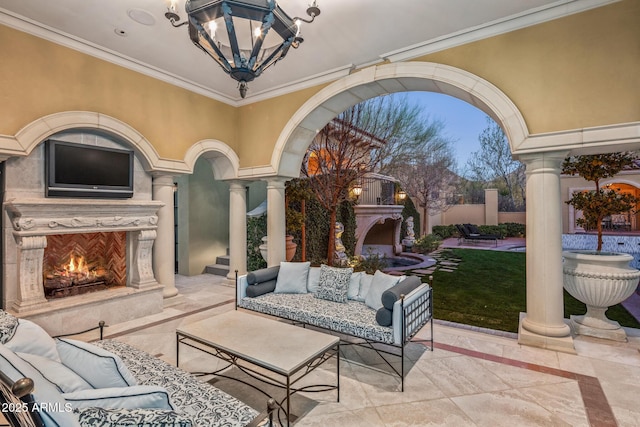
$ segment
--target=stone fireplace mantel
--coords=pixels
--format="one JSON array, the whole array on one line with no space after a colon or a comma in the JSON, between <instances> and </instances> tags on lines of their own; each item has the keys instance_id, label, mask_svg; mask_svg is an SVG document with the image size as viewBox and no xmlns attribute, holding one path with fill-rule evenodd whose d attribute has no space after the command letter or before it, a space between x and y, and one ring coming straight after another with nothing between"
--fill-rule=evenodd
<instances>
[{"instance_id":1,"label":"stone fireplace mantel","mask_svg":"<svg viewBox=\"0 0 640 427\"><path fill-rule=\"evenodd\" d=\"M109 231L153 230L157 228L157 212L164 204L158 201L113 200L55 199L11 199L4 204L11 221L14 237L33 236L55 234Z\"/></svg>"},{"instance_id":2,"label":"stone fireplace mantel","mask_svg":"<svg viewBox=\"0 0 640 427\"><path fill-rule=\"evenodd\" d=\"M165 203L154 200L41 199L8 199L3 205L10 222L5 228L6 232L12 233L15 246L16 278L9 279L15 287L10 302L10 309L23 317L50 316L55 312L63 313L73 308L77 311L79 306L85 306L87 310L95 309L95 303L112 312L121 306L120 299L143 298L132 304L149 304L153 299L154 311L160 310L162 306L162 287L154 278L152 249L155 240L158 220L157 212ZM43 286L43 260L48 236L60 234L71 234L127 231L127 283L125 289L103 293L99 292L69 297L53 302L45 298ZM54 328L57 333L65 332ZM109 305L108 301L113 301L113 306Z\"/></svg>"}]
</instances>

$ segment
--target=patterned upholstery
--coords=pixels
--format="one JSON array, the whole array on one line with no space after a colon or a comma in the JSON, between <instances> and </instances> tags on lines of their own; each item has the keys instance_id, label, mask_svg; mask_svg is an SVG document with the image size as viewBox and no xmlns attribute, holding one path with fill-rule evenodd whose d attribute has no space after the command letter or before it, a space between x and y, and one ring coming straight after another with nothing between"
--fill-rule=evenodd
<instances>
[{"instance_id":1,"label":"patterned upholstery","mask_svg":"<svg viewBox=\"0 0 640 427\"><path fill-rule=\"evenodd\" d=\"M229 395L207 383L201 381L180 369L131 346L122 342L107 340L93 343L120 356L139 384L163 386L168 392L174 405L194 421L193 427L204 427L223 426L227 427L244 426L254 419L258 414L255 410Z\"/></svg>"},{"instance_id":2,"label":"patterned upholstery","mask_svg":"<svg viewBox=\"0 0 640 427\"><path fill-rule=\"evenodd\" d=\"M368 307L362 302L349 300L345 303L338 303L317 298L312 294L278 294L270 293L254 298L244 298L238 301L238 306L244 308L287 319L301 322L369 340L390 344L394 344L393 332L392 328L379 325L376 320L376 311Z\"/></svg>"},{"instance_id":3,"label":"patterned upholstery","mask_svg":"<svg viewBox=\"0 0 640 427\"><path fill-rule=\"evenodd\" d=\"M5 344L12 338L18 325L18 319L14 316L10 314L3 310L0 310L0 343Z\"/></svg>"},{"instance_id":4,"label":"patterned upholstery","mask_svg":"<svg viewBox=\"0 0 640 427\"><path fill-rule=\"evenodd\" d=\"M106 409L95 407L77 409L73 411L78 414L80 425L95 427L112 427L114 426L123 427L192 427L193 425L190 419L185 416L169 410L149 409Z\"/></svg>"},{"instance_id":5,"label":"patterned upholstery","mask_svg":"<svg viewBox=\"0 0 640 427\"><path fill-rule=\"evenodd\" d=\"M353 268L340 268L332 267L322 264L321 269L318 288L316 294L317 298L340 303L346 303L348 298L348 290L351 276L353 272Z\"/></svg>"}]
</instances>

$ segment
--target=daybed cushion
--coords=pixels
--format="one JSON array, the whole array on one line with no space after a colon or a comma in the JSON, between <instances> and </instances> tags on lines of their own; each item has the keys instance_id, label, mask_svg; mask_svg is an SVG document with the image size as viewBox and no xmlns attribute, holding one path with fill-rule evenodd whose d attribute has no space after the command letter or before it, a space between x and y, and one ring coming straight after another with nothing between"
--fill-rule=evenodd
<instances>
[{"instance_id":1,"label":"daybed cushion","mask_svg":"<svg viewBox=\"0 0 640 427\"><path fill-rule=\"evenodd\" d=\"M320 281L318 289L315 295L317 298L342 303L347 302L347 298L350 280L353 270L352 268L343 268L331 267L323 264L321 266Z\"/></svg>"},{"instance_id":2,"label":"daybed cushion","mask_svg":"<svg viewBox=\"0 0 640 427\"><path fill-rule=\"evenodd\" d=\"M28 320L23 319L19 319L17 327L13 337L5 345L15 352L19 352L39 355L58 362L61 360L57 349L55 340L49 336L47 332L38 325Z\"/></svg>"},{"instance_id":3,"label":"daybed cushion","mask_svg":"<svg viewBox=\"0 0 640 427\"><path fill-rule=\"evenodd\" d=\"M157 385L165 388L168 392L174 405L193 420L198 427L207 427L224 425L226 427L239 427L248 425L259 413L255 410L217 388L165 362L127 344L111 340L104 340L94 343L98 346L118 355L124 362L140 384L147 385ZM251 301L263 297L245 299Z\"/></svg>"},{"instance_id":4,"label":"daybed cushion","mask_svg":"<svg viewBox=\"0 0 640 427\"><path fill-rule=\"evenodd\" d=\"M389 310L384 307L381 308L376 311L376 322L382 326L388 326L392 325L393 317L393 311Z\"/></svg>"},{"instance_id":5,"label":"daybed cushion","mask_svg":"<svg viewBox=\"0 0 640 427\"><path fill-rule=\"evenodd\" d=\"M393 306L397 300L399 300L401 295L407 295L422 284L421 279L417 276L410 276L399 282L391 288L384 291L381 297L382 303L385 308L391 310L393 309Z\"/></svg>"},{"instance_id":6,"label":"daybed cushion","mask_svg":"<svg viewBox=\"0 0 640 427\"><path fill-rule=\"evenodd\" d=\"M265 282L276 279L278 276L280 266L276 266L272 267L266 268L261 269L248 273L246 278L249 285L252 285L258 283Z\"/></svg>"},{"instance_id":7,"label":"daybed cushion","mask_svg":"<svg viewBox=\"0 0 640 427\"><path fill-rule=\"evenodd\" d=\"M382 299L382 295L386 290L391 288L399 282L400 278L399 276L394 276L386 274L378 270L375 273L372 280L370 288L365 298L365 304L372 309L377 310L383 307Z\"/></svg>"},{"instance_id":8,"label":"daybed cushion","mask_svg":"<svg viewBox=\"0 0 640 427\"><path fill-rule=\"evenodd\" d=\"M246 293L247 297L255 297L266 293L273 292L276 286L276 281L277 280L273 279L265 282L257 283L247 286Z\"/></svg>"},{"instance_id":9,"label":"daybed cushion","mask_svg":"<svg viewBox=\"0 0 640 427\"><path fill-rule=\"evenodd\" d=\"M80 427L76 416L71 412L72 408L62 397L56 388L26 362L5 346L0 344L0 368L11 380L15 381L24 377L32 378L36 386L33 392L34 397L37 402L47 402L49 405L40 409L40 415L44 422L46 427Z\"/></svg>"},{"instance_id":10,"label":"daybed cushion","mask_svg":"<svg viewBox=\"0 0 640 427\"><path fill-rule=\"evenodd\" d=\"M361 277L366 273L362 272L353 272L351 276L347 294L347 298L353 300L357 300L358 295L360 288L360 281Z\"/></svg>"},{"instance_id":11,"label":"daybed cushion","mask_svg":"<svg viewBox=\"0 0 640 427\"><path fill-rule=\"evenodd\" d=\"M18 320L16 317L5 311L0 309L0 343L4 344L12 338L18 325Z\"/></svg>"},{"instance_id":12,"label":"daybed cushion","mask_svg":"<svg viewBox=\"0 0 640 427\"><path fill-rule=\"evenodd\" d=\"M310 266L310 262L281 262L274 292L277 293L292 293L296 294L307 293L307 279Z\"/></svg>"},{"instance_id":13,"label":"daybed cushion","mask_svg":"<svg viewBox=\"0 0 640 427\"><path fill-rule=\"evenodd\" d=\"M171 403L168 393L163 387L152 385L140 385L136 386L105 388L82 390L71 393L65 393L61 396L75 408L99 407L113 409L157 409L174 410L176 409Z\"/></svg>"},{"instance_id":14,"label":"daybed cushion","mask_svg":"<svg viewBox=\"0 0 640 427\"><path fill-rule=\"evenodd\" d=\"M129 371L118 356L101 348L91 344L71 339L62 338L57 340L57 347L62 363L74 371L79 375L94 388L124 387L137 385L137 381Z\"/></svg>"},{"instance_id":15,"label":"daybed cushion","mask_svg":"<svg viewBox=\"0 0 640 427\"><path fill-rule=\"evenodd\" d=\"M107 409L94 407L74 409L74 411L78 416L80 422L84 425L95 427L190 427L194 425L190 418L183 414L171 410L151 409Z\"/></svg>"},{"instance_id":16,"label":"daybed cushion","mask_svg":"<svg viewBox=\"0 0 640 427\"><path fill-rule=\"evenodd\" d=\"M375 320L376 311L371 309L361 302L349 300L345 303L338 303L317 298L312 294L297 295L269 293L256 298L244 298L237 303L240 307L287 319L294 320L362 338L389 344L394 344L392 328L379 325Z\"/></svg>"},{"instance_id":17,"label":"daybed cushion","mask_svg":"<svg viewBox=\"0 0 640 427\"><path fill-rule=\"evenodd\" d=\"M318 289L320 280L321 267L310 267L307 282L307 291L311 293L316 293Z\"/></svg>"},{"instance_id":18,"label":"daybed cushion","mask_svg":"<svg viewBox=\"0 0 640 427\"><path fill-rule=\"evenodd\" d=\"M92 386L72 370L60 362L57 362L42 356L24 353L15 353L21 358L27 362L62 393L74 392L81 390L92 389Z\"/></svg>"},{"instance_id":19,"label":"daybed cushion","mask_svg":"<svg viewBox=\"0 0 640 427\"><path fill-rule=\"evenodd\" d=\"M364 274L360 276L360 281L358 295L354 300L364 302L366 298L366 296L370 289L373 277L373 274Z\"/></svg>"}]
</instances>

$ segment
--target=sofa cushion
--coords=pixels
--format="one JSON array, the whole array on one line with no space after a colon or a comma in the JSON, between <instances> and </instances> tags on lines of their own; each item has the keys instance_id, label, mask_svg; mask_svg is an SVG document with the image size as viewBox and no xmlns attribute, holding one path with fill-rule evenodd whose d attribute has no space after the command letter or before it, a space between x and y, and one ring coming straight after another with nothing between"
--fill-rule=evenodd
<instances>
[{"instance_id":1,"label":"sofa cushion","mask_svg":"<svg viewBox=\"0 0 640 427\"><path fill-rule=\"evenodd\" d=\"M328 329L339 333L343 333L370 340L390 344L394 344L393 328L380 326L375 319L376 312L361 302L349 300L345 303L338 303L317 298L312 294L297 295L293 294L277 294L271 293L255 298L244 298L238 302L239 306L247 309Z\"/></svg>"},{"instance_id":2,"label":"sofa cushion","mask_svg":"<svg viewBox=\"0 0 640 427\"><path fill-rule=\"evenodd\" d=\"M347 298L350 281L351 276L353 272L353 268L343 268L331 267L323 264L321 267L320 280L318 289L315 295L317 298L342 303L347 302Z\"/></svg>"},{"instance_id":3,"label":"sofa cushion","mask_svg":"<svg viewBox=\"0 0 640 427\"><path fill-rule=\"evenodd\" d=\"M385 291L398 283L400 279L399 277L386 274L378 270L375 273L372 280L370 288L365 298L365 304L372 309L377 310L383 306L382 301L382 295Z\"/></svg>"},{"instance_id":4,"label":"sofa cushion","mask_svg":"<svg viewBox=\"0 0 640 427\"><path fill-rule=\"evenodd\" d=\"M5 311L0 309L0 343L4 344L12 338L18 325L18 320L16 317Z\"/></svg>"},{"instance_id":5,"label":"sofa cushion","mask_svg":"<svg viewBox=\"0 0 640 427\"><path fill-rule=\"evenodd\" d=\"M310 267L308 276L307 289L308 292L313 293L317 292L319 286L321 270L321 267Z\"/></svg>"},{"instance_id":6,"label":"sofa cushion","mask_svg":"<svg viewBox=\"0 0 640 427\"><path fill-rule=\"evenodd\" d=\"M265 268L261 269L248 273L246 278L249 285L251 285L276 279L278 277L278 273L281 266L275 266L273 267Z\"/></svg>"},{"instance_id":7,"label":"sofa cushion","mask_svg":"<svg viewBox=\"0 0 640 427\"><path fill-rule=\"evenodd\" d=\"M407 295L422 284L420 278L416 276L409 276L392 287L384 291L381 297L383 305L386 309L392 310L394 305L397 300L399 300L401 295Z\"/></svg>"},{"instance_id":8,"label":"sofa cushion","mask_svg":"<svg viewBox=\"0 0 640 427\"><path fill-rule=\"evenodd\" d=\"M120 356L130 370L138 380L140 384L157 385L164 387L169 393L172 402L184 413L193 419L199 427L228 426L245 426L259 413L247 405L208 383L204 382L182 370L125 343L112 340L96 341L96 345ZM301 296L299 295L277 294L281 296ZM265 296L255 298L245 298L245 300L255 300ZM310 294L304 294L309 296L314 299Z\"/></svg>"},{"instance_id":9,"label":"sofa cushion","mask_svg":"<svg viewBox=\"0 0 640 427\"><path fill-rule=\"evenodd\" d=\"M393 317L393 311L388 309L384 307L382 307L376 311L376 322L382 326L388 326L392 325Z\"/></svg>"},{"instance_id":10,"label":"sofa cushion","mask_svg":"<svg viewBox=\"0 0 640 427\"><path fill-rule=\"evenodd\" d=\"M362 272L353 272L350 278L347 294L347 298L353 300L357 300L358 295L360 288L360 281L361 277L366 273Z\"/></svg>"},{"instance_id":11,"label":"sofa cushion","mask_svg":"<svg viewBox=\"0 0 640 427\"><path fill-rule=\"evenodd\" d=\"M72 370L60 362L57 362L42 356L25 353L15 353L21 358L27 362L62 393L78 391L93 388L86 381Z\"/></svg>"},{"instance_id":12,"label":"sofa cushion","mask_svg":"<svg viewBox=\"0 0 640 427\"><path fill-rule=\"evenodd\" d=\"M310 266L310 262L281 262L276 284L275 293L292 293L296 294L303 293L307 293L307 280Z\"/></svg>"},{"instance_id":13,"label":"sofa cushion","mask_svg":"<svg viewBox=\"0 0 640 427\"><path fill-rule=\"evenodd\" d=\"M118 356L112 353L91 344L75 340L62 338L57 340L57 347L63 364L75 372L94 388L123 387L137 385L137 381L129 371Z\"/></svg>"},{"instance_id":14,"label":"sofa cushion","mask_svg":"<svg viewBox=\"0 0 640 427\"><path fill-rule=\"evenodd\" d=\"M246 290L245 290L247 297L255 297L266 293L273 292L276 286L276 281L277 280L273 279L265 282L257 283L247 286Z\"/></svg>"},{"instance_id":15,"label":"sofa cushion","mask_svg":"<svg viewBox=\"0 0 640 427\"><path fill-rule=\"evenodd\" d=\"M175 411L158 409L109 409L93 407L75 409L74 411L78 416L81 424L93 427L192 427L194 424L192 420L185 415Z\"/></svg>"},{"instance_id":16,"label":"sofa cushion","mask_svg":"<svg viewBox=\"0 0 640 427\"><path fill-rule=\"evenodd\" d=\"M139 408L175 410L170 400L168 392L162 387L149 385L135 385L137 386L103 388L82 390L70 393L63 393L61 396L75 408L98 407L114 409L141 409Z\"/></svg>"},{"instance_id":17,"label":"sofa cushion","mask_svg":"<svg viewBox=\"0 0 640 427\"><path fill-rule=\"evenodd\" d=\"M58 362L61 360L58 353L55 340L42 328L38 325L28 320L23 319L19 319L17 328L13 336L5 345L15 352L34 354L42 356Z\"/></svg>"},{"instance_id":18,"label":"sofa cushion","mask_svg":"<svg viewBox=\"0 0 640 427\"><path fill-rule=\"evenodd\" d=\"M358 294L355 300L359 301L364 302L367 294L371 286L373 275L369 274L363 274L360 278L360 282Z\"/></svg>"},{"instance_id":19,"label":"sofa cushion","mask_svg":"<svg viewBox=\"0 0 640 427\"><path fill-rule=\"evenodd\" d=\"M33 367L4 345L0 345L0 370L12 380L15 381L24 377L30 378L34 381L35 387L33 393L36 402L43 403L47 403L46 407L41 407L39 413L46 427L80 427L76 417L72 412L72 407L62 397L58 390L37 371Z\"/></svg>"}]
</instances>

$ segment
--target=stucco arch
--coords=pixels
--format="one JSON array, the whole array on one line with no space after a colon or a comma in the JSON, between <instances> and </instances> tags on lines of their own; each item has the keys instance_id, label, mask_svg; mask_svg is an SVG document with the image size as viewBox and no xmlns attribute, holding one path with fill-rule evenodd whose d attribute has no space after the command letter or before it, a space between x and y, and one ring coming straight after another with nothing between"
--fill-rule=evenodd
<instances>
[{"instance_id":1,"label":"stucco arch","mask_svg":"<svg viewBox=\"0 0 640 427\"><path fill-rule=\"evenodd\" d=\"M202 140L192 145L185 155L184 161L162 159L151 143L140 133L130 125L110 116L96 112L80 111L68 111L51 114L33 121L17 132L15 136L0 136L0 158L4 159L14 156L27 156L40 143L52 135L68 130L89 129L111 135L128 144L136 151L145 169L151 172L157 172L171 174L188 174L193 172L195 162L201 155L211 162L216 179L231 179L236 177L239 166L239 159L236 153L225 143L215 140Z\"/></svg>"},{"instance_id":2,"label":"stucco arch","mask_svg":"<svg viewBox=\"0 0 640 427\"><path fill-rule=\"evenodd\" d=\"M425 62L409 62L374 66L357 72L337 81L318 92L300 107L285 126L276 143L270 164L279 176L297 177L303 156L316 133L332 119L347 108L364 100L391 93L410 91L428 91L446 94L470 103L486 113L501 125L508 139L512 152L528 137L529 133L524 118L513 102L499 89L485 80L464 70L440 64Z\"/></svg>"},{"instance_id":3,"label":"stucco arch","mask_svg":"<svg viewBox=\"0 0 640 427\"><path fill-rule=\"evenodd\" d=\"M198 142L190 147L185 156L185 162L188 168L193 171L195 163L198 158L202 157L209 161L212 167L214 174L214 178L218 180L225 180L237 178L239 166L239 157L228 145L220 141L216 140L206 139Z\"/></svg>"}]
</instances>

